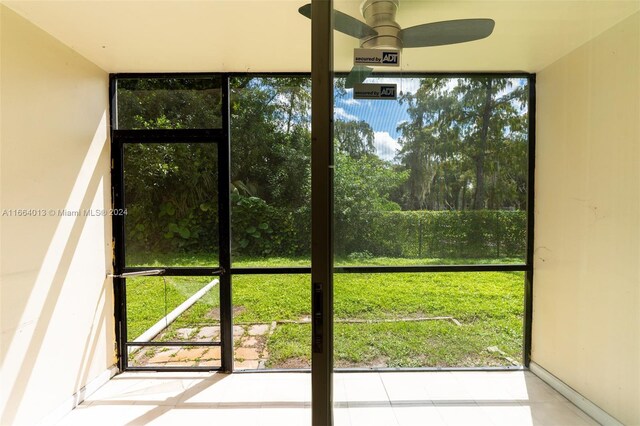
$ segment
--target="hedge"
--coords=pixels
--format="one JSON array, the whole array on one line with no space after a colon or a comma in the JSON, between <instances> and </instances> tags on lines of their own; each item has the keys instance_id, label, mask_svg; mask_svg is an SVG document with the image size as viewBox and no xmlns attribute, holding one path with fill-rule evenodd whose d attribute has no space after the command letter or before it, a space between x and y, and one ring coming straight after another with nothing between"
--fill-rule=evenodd
<instances>
[{"instance_id":1,"label":"hedge","mask_svg":"<svg viewBox=\"0 0 640 426\"><path fill-rule=\"evenodd\" d=\"M352 247L351 251L367 251L376 256L387 256L407 258L489 258L524 257L526 245L526 213L522 211L506 211L475 210L471 211L397 211L380 213L374 221L375 234L372 240L362 243L361 247Z\"/></svg>"},{"instance_id":2,"label":"hedge","mask_svg":"<svg viewBox=\"0 0 640 426\"><path fill-rule=\"evenodd\" d=\"M469 211L392 211L360 213L357 218L335 215L335 252L337 257L456 258L524 258L526 243L526 213L522 211L473 210ZM256 197L240 197L236 195L232 200L232 247L235 255L251 257L309 256L311 244L310 213L308 208L293 210L273 207ZM158 215L152 222L150 216L136 215L137 223L128 223L128 245L157 252L195 252L215 249L218 234L201 231L206 220L201 216L215 213L216 208L206 212L198 211L196 216L193 212L181 220L175 216ZM218 222L206 223L206 228L214 230Z\"/></svg>"},{"instance_id":3,"label":"hedge","mask_svg":"<svg viewBox=\"0 0 640 426\"><path fill-rule=\"evenodd\" d=\"M408 258L524 258L526 245L526 211L500 211L478 210L474 211L402 211L370 212L360 215L358 220L347 220L336 214L335 231L335 251L337 257L377 256ZM234 252L248 256L310 256L310 215L308 209L296 211L275 209L262 216L263 220L251 219L259 216L261 209L245 209L238 205L232 216L232 235ZM253 231L257 224L274 231L265 235L266 239L247 238L247 231Z\"/></svg>"}]
</instances>

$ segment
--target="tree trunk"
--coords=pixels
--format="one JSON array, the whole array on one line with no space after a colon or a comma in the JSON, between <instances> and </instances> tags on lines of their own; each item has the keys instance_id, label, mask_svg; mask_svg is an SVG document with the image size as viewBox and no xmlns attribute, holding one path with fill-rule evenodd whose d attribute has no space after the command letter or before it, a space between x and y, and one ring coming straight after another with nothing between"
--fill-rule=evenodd
<instances>
[{"instance_id":1,"label":"tree trunk","mask_svg":"<svg viewBox=\"0 0 640 426\"><path fill-rule=\"evenodd\" d=\"M484 166L485 154L488 136L489 124L492 108L492 80L487 78L485 100L483 109L481 129L479 141L478 153L475 158L476 168L476 189L474 198L473 209L480 209L483 207L484 197Z\"/></svg>"},{"instance_id":2,"label":"tree trunk","mask_svg":"<svg viewBox=\"0 0 640 426\"><path fill-rule=\"evenodd\" d=\"M292 90L290 94L289 105L289 107L287 112L288 114L287 125L286 132L288 136L291 132L291 129L293 112L295 100L295 93L293 89Z\"/></svg>"}]
</instances>

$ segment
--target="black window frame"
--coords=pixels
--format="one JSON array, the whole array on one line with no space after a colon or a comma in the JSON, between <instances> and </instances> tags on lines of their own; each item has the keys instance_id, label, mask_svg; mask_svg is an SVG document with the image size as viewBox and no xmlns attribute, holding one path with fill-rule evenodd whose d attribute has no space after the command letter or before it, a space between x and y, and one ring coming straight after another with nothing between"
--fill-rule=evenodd
<instances>
[{"instance_id":1,"label":"black window frame","mask_svg":"<svg viewBox=\"0 0 640 426\"><path fill-rule=\"evenodd\" d=\"M230 185L230 79L234 77L311 77L310 73L263 72L259 73L122 73L110 74L109 82L111 130L112 200L114 209L124 209L123 148L125 143L162 143L201 142L217 144L220 165L218 182L219 188L220 242L219 267L126 267L125 262L124 219L121 215L112 217L114 252L113 262L117 352L120 371L204 371L221 370L227 372L233 372L232 301L232 275L299 274L311 275L311 267L233 267L231 258ZM222 364L221 368L209 367L131 367L127 365L127 346L168 346L166 342L146 344L127 342L126 323L126 298L125 285L127 273L143 272L150 269L163 269L162 276L218 276L220 281L221 340L208 345L222 347ZM147 78L182 78L215 77L221 79L222 101L222 129L156 130L117 130L114 125L117 116L116 89L118 79ZM536 74L517 72L476 73L462 72L441 72L415 73L381 72L371 76L380 77L411 78L446 77L451 78L479 77L496 78L522 78L528 81L528 146L526 252L524 262L512 264L378 266L334 266L333 273L372 273L461 272L525 272L524 293L523 367L508 367L436 368L432 367L412 368L394 368L393 371L445 371L470 370L479 371L508 370L528 368L531 360L531 345L533 300L534 204L535 200ZM372 371L372 369L350 368L335 371ZM254 370L261 372L302 370ZM347 73L336 73L335 77L345 77ZM189 343L179 342L185 346ZM178 346L177 342L169 343Z\"/></svg>"}]
</instances>

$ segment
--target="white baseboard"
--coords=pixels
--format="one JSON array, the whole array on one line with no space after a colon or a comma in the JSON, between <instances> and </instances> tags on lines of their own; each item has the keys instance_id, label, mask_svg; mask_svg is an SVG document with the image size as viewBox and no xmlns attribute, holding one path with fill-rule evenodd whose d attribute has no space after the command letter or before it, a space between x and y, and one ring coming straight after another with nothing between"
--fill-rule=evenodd
<instances>
[{"instance_id":1,"label":"white baseboard","mask_svg":"<svg viewBox=\"0 0 640 426\"><path fill-rule=\"evenodd\" d=\"M89 396L95 392L106 383L119 371L117 367L113 365L88 383L76 393L71 396L53 411L42 419L39 423L41 425L53 425L57 423L66 415L79 405Z\"/></svg>"},{"instance_id":2,"label":"white baseboard","mask_svg":"<svg viewBox=\"0 0 640 426\"><path fill-rule=\"evenodd\" d=\"M531 361L529 366L529 370L538 377L549 385L575 405L603 426L623 426L623 424L585 397L539 365Z\"/></svg>"}]
</instances>

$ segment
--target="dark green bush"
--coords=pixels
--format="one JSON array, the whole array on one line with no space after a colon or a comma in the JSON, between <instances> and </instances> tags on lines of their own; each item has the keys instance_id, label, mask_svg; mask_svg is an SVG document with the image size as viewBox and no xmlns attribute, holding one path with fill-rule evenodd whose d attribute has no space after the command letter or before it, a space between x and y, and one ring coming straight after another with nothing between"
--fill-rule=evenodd
<instances>
[{"instance_id":1,"label":"dark green bush","mask_svg":"<svg viewBox=\"0 0 640 426\"><path fill-rule=\"evenodd\" d=\"M524 257L526 242L526 212L520 211L469 210L471 211L393 211L380 214L374 227L376 231L375 236L371 241L364 241L360 251L367 250L377 256L388 256L410 258L483 258Z\"/></svg>"},{"instance_id":2,"label":"dark green bush","mask_svg":"<svg viewBox=\"0 0 640 426\"><path fill-rule=\"evenodd\" d=\"M300 239L301 232L306 234L308 239L308 227L304 228L296 218L296 213L303 214L299 212L293 212L271 206L258 197L249 197L233 193L232 198L232 215L231 220L232 230L232 248L235 253L247 256L294 256L303 254L309 251L309 245L304 243L304 239Z\"/></svg>"},{"instance_id":3,"label":"dark green bush","mask_svg":"<svg viewBox=\"0 0 640 426\"><path fill-rule=\"evenodd\" d=\"M206 253L218 252L217 159L216 146L211 144L193 143L195 144L126 144L125 149L125 162L124 167L127 214L125 221L127 252L131 254L152 253Z\"/></svg>"}]
</instances>

